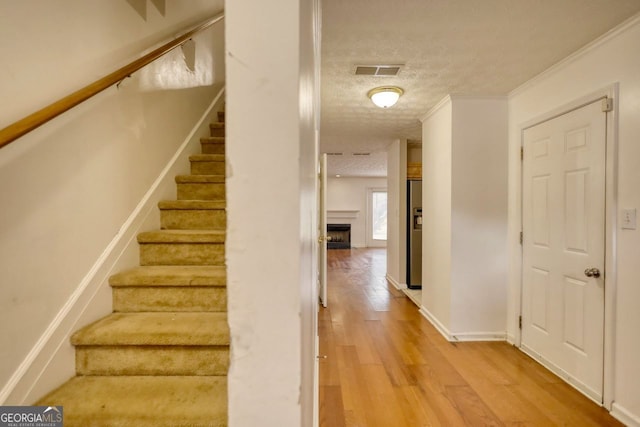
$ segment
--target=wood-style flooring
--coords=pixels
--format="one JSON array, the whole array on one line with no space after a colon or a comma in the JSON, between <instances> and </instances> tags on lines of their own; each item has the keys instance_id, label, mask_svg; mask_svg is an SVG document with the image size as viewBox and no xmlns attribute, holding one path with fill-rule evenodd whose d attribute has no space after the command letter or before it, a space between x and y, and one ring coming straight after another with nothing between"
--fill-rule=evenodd
<instances>
[{"instance_id":1,"label":"wood-style flooring","mask_svg":"<svg viewBox=\"0 0 640 427\"><path fill-rule=\"evenodd\" d=\"M405 295L386 282L386 251L382 249L329 250L328 257L328 308L320 308L319 317L320 355L327 357L320 359L320 427L358 426L363 427L480 426L622 426L605 411L516 348L504 342L466 343L448 343L419 312L418 308Z\"/></svg>"}]
</instances>

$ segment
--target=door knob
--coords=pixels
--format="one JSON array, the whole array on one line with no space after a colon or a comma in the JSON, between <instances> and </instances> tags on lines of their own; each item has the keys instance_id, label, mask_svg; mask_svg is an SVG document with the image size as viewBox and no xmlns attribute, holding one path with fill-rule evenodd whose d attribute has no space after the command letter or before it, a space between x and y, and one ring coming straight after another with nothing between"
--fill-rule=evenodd
<instances>
[{"instance_id":1,"label":"door knob","mask_svg":"<svg viewBox=\"0 0 640 427\"><path fill-rule=\"evenodd\" d=\"M601 274L600 275L600 270L597 268L587 268L584 272L585 276L590 277L599 278Z\"/></svg>"}]
</instances>

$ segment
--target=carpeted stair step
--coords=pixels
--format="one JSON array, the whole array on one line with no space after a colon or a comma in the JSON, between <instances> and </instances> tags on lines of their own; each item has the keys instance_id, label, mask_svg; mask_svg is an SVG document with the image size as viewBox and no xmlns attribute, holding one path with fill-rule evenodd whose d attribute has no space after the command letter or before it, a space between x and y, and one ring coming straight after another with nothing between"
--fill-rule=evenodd
<instances>
[{"instance_id":1,"label":"carpeted stair step","mask_svg":"<svg viewBox=\"0 0 640 427\"><path fill-rule=\"evenodd\" d=\"M114 313L74 333L71 338L71 342L76 348L76 371L78 375L223 375L227 372L229 360L229 332L226 313L201 312L196 313L172 312L154 313Z\"/></svg>"},{"instance_id":2,"label":"carpeted stair step","mask_svg":"<svg viewBox=\"0 0 640 427\"><path fill-rule=\"evenodd\" d=\"M140 266L156 265L224 265L225 259L225 250L224 246L225 232L216 230L161 230L140 233L137 240L140 245Z\"/></svg>"},{"instance_id":3,"label":"carpeted stair step","mask_svg":"<svg viewBox=\"0 0 640 427\"><path fill-rule=\"evenodd\" d=\"M225 135L225 123L223 122L216 122L210 124L210 135L213 137L224 137Z\"/></svg>"},{"instance_id":4,"label":"carpeted stair step","mask_svg":"<svg viewBox=\"0 0 640 427\"><path fill-rule=\"evenodd\" d=\"M218 154L225 155L225 137L205 137L200 140L201 144L201 148L202 154Z\"/></svg>"},{"instance_id":5,"label":"carpeted stair step","mask_svg":"<svg viewBox=\"0 0 640 427\"><path fill-rule=\"evenodd\" d=\"M191 172L192 175L225 175L225 156L221 154L201 154L190 156Z\"/></svg>"},{"instance_id":6,"label":"carpeted stair step","mask_svg":"<svg viewBox=\"0 0 640 427\"><path fill-rule=\"evenodd\" d=\"M196 426L219 427L227 427L227 377L207 376L159 376L155 377L141 376L122 377L104 376L86 376L73 378L63 385L38 401L36 405L52 406L59 405L64 407L64 427L88 426L141 427Z\"/></svg>"},{"instance_id":7,"label":"carpeted stair step","mask_svg":"<svg viewBox=\"0 0 640 427\"><path fill-rule=\"evenodd\" d=\"M190 312L208 311L217 312L226 310L226 272L224 266L146 266L131 269L117 274L110 277L109 282L113 291L113 312L185 311Z\"/></svg>"},{"instance_id":8,"label":"carpeted stair step","mask_svg":"<svg viewBox=\"0 0 640 427\"><path fill-rule=\"evenodd\" d=\"M227 426L227 374L229 366L230 334L227 319L227 298L225 256L226 207L225 198L225 113L218 112L218 123L210 123L210 137L201 138L202 154L190 156L191 175L176 176L177 201L160 201L161 230L139 233L140 266L113 275L109 280L113 293L113 307L114 313L74 333L71 340L76 352L76 376L34 404L51 406L64 405L65 426L159 426L198 425L216 427Z\"/></svg>"},{"instance_id":9,"label":"carpeted stair step","mask_svg":"<svg viewBox=\"0 0 640 427\"><path fill-rule=\"evenodd\" d=\"M178 175L175 179L177 186L177 196L178 200L214 200L221 201L225 199L225 175Z\"/></svg>"},{"instance_id":10,"label":"carpeted stair step","mask_svg":"<svg viewBox=\"0 0 640 427\"><path fill-rule=\"evenodd\" d=\"M161 216L161 229L185 229L202 230L213 229L224 230L226 227L226 203L222 201L186 200L178 200L174 201L161 201L158 205Z\"/></svg>"}]
</instances>

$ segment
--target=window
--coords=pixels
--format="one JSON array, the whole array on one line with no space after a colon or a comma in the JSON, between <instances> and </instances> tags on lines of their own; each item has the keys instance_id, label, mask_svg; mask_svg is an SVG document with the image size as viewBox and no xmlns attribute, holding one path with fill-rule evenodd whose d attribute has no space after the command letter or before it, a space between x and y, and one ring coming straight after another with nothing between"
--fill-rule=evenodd
<instances>
[{"instance_id":1,"label":"window","mask_svg":"<svg viewBox=\"0 0 640 427\"><path fill-rule=\"evenodd\" d=\"M372 236L373 240L381 240L386 241L387 237L387 191L373 190L372 193L372 219L371 223L372 227Z\"/></svg>"}]
</instances>

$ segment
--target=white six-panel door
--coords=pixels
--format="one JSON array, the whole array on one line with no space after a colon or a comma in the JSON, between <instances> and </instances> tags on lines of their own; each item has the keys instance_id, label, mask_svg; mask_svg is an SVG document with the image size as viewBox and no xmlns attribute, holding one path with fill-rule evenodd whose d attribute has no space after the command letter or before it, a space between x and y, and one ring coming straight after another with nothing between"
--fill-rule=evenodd
<instances>
[{"instance_id":1,"label":"white six-panel door","mask_svg":"<svg viewBox=\"0 0 640 427\"><path fill-rule=\"evenodd\" d=\"M600 100L525 130L523 140L523 240L522 349L536 358L566 380L598 402L602 402L603 380L605 221L606 116Z\"/></svg>"}]
</instances>

